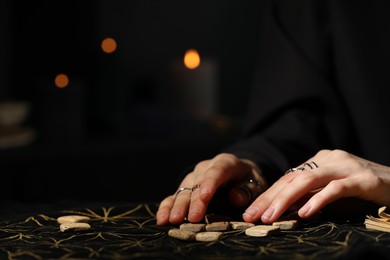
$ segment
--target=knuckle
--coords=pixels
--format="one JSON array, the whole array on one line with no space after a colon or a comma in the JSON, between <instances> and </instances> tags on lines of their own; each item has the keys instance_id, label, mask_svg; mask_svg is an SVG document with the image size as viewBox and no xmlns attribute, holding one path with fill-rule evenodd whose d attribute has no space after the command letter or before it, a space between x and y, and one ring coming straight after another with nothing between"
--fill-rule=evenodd
<instances>
[{"instance_id":1,"label":"knuckle","mask_svg":"<svg viewBox=\"0 0 390 260\"><path fill-rule=\"evenodd\" d=\"M169 207L167 206L173 204L175 197L175 195L170 195L170 196L161 201L160 204L159 208Z\"/></svg>"},{"instance_id":2,"label":"knuckle","mask_svg":"<svg viewBox=\"0 0 390 260\"><path fill-rule=\"evenodd\" d=\"M376 187L378 187L382 184L383 180L378 176L374 170L370 168L367 168L362 171L363 180L362 178L362 182L364 183L368 183L372 184Z\"/></svg>"},{"instance_id":3,"label":"knuckle","mask_svg":"<svg viewBox=\"0 0 390 260\"><path fill-rule=\"evenodd\" d=\"M207 167L210 162L210 160L205 160L201 161L195 165L194 171L203 171L206 167L207 169Z\"/></svg>"},{"instance_id":4,"label":"knuckle","mask_svg":"<svg viewBox=\"0 0 390 260\"><path fill-rule=\"evenodd\" d=\"M321 149L321 150L317 152L316 156L323 156L327 155L332 152L332 150L326 149Z\"/></svg>"},{"instance_id":5,"label":"knuckle","mask_svg":"<svg viewBox=\"0 0 390 260\"><path fill-rule=\"evenodd\" d=\"M332 157L337 160L350 160L352 158L351 154L350 154L347 152L343 150L337 149L336 149L332 151L331 154Z\"/></svg>"},{"instance_id":6,"label":"knuckle","mask_svg":"<svg viewBox=\"0 0 390 260\"><path fill-rule=\"evenodd\" d=\"M225 161L229 163L234 164L239 163L240 161L235 155L227 153L220 153L222 154L218 154L215 158L215 160L220 161Z\"/></svg>"},{"instance_id":7,"label":"knuckle","mask_svg":"<svg viewBox=\"0 0 390 260\"><path fill-rule=\"evenodd\" d=\"M210 166L207 170L207 175L208 177L215 176L215 177L220 175L224 172L224 168L222 166L218 165L214 165Z\"/></svg>"}]
</instances>

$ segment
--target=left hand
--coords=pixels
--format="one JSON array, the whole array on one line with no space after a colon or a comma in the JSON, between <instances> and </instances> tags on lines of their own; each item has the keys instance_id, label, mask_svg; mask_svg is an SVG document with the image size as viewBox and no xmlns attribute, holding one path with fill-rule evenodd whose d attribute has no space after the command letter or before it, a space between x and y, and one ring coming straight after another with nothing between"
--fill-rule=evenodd
<instances>
[{"instance_id":1,"label":"left hand","mask_svg":"<svg viewBox=\"0 0 390 260\"><path fill-rule=\"evenodd\" d=\"M304 168L304 170L294 170L284 175L267 190L258 197L247 209L243 215L244 220L248 222L255 222L261 220L264 224L269 224L275 221L287 210L299 204L303 205L298 211L299 217L306 218L312 216L325 206L341 198L353 197L372 202L382 206L390 206L390 167L384 166L361 158L341 150L321 150L304 164L301 165L296 168Z\"/></svg>"}]
</instances>

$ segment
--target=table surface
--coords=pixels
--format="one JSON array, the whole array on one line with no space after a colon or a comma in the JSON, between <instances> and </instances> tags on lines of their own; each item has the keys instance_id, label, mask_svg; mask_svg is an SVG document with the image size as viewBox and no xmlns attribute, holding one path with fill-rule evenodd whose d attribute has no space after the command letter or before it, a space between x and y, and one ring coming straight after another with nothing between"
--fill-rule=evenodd
<instances>
[{"instance_id":1,"label":"table surface","mask_svg":"<svg viewBox=\"0 0 390 260\"><path fill-rule=\"evenodd\" d=\"M9 203L2 206L3 210L0 214L0 259L158 259L180 259L185 258L208 259L303 259L352 259L364 256L381 259L390 259L390 233L375 231L366 229L363 223L365 219L351 220L333 220L320 216L313 220L301 222L295 229L283 231L264 237L249 237L242 231L233 230L225 232L221 240L213 242L182 241L168 236L168 230L176 226L157 226L155 216L158 204L154 203L135 202L131 203L94 202L92 203L67 205L59 203L54 204L30 205L16 204ZM71 231L61 232L56 220L59 216L73 214L83 215L91 217L91 229L77 232Z\"/></svg>"}]
</instances>

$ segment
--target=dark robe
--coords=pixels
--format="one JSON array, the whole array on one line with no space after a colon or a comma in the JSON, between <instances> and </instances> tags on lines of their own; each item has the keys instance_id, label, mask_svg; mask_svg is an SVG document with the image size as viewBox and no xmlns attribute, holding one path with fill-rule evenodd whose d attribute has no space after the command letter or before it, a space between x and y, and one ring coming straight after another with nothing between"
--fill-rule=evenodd
<instances>
[{"instance_id":1,"label":"dark robe","mask_svg":"<svg viewBox=\"0 0 390 260\"><path fill-rule=\"evenodd\" d=\"M296 166L306 161L321 149L342 149L371 161L390 166L390 90L390 0L283 0L270 2L263 11L260 29L260 42L257 54L257 64L253 89L246 124L242 138L238 143L224 150L256 162L271 183L278 179L288 168Z\"/></svg>"}]
</instances>

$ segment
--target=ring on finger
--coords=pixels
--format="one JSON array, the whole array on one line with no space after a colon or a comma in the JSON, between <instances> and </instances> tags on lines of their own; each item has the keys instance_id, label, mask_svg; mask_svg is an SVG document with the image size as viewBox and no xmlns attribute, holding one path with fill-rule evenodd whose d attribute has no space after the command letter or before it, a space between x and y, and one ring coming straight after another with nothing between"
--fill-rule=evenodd
<instances>
[{"instance_id":1,"label":"ring on finger","mask_svg":"<svg viewBox=\"0 0 390 260\"><path fill-rule=\"evenodd\" d=\"M252 179L251 178L248 182L240 186L247 194L249 198L249 201L252 201L261 193L262 189L262 185L260 181Z\"/></svg>"},{"instance_id":2,"label":"ring on finger","mask_svg":"<svg viewBox=\"0 0 390 260\"><path fill-rule=\"evenodd\" d=\"M291 172L296 171L303 171L306 169L303 167L299 167L295 168L292 168L288 169L285 173L285 175Z\"/></svg>"},{"instance_id":3,"label":"ring on finger","mask_svg":"<svg viewBox=\"0 0 390 260\"><path fill-rule=\"evenodd\" d=\"M201 186L199 185L201 184L198 184L194 185L191 189L190 196L192 196L192 193Z\"/></svg>"},{"instance_id":4,"label":"ring on finger","mask_svg":"<svg viewBox=\"0 0 390 260\"><path fill-rule=\"evenodd\" d=\"M303 167L292 168L288 169L285 173L285 175L291 172L296 171L303 171L307 169L305 167L311 168L309 169L312 170L316 168L319 168L318 164L313 161L309 162L311 163L305 162L303 165Z\"/></svg>"},{"instance_id":5,"label":"ring on finger","mask_svg":"<svg viewBox=\"0 0 390 260\"><path fill-rule=\"evenodd\" d=\"M200 186L200 184L198 184L194 185L191 189L191 193L192 192L199 188Z\"/></svg>"},{"instance_id":6,"label":"ring on finger","mask_svg":"<svg viewBox=\"0 0 390 260\"><path fill-rule=\"evenodd\" d=\"M175 197L176 197L183 191L188 190L192 192L192 188L186 187L181 187L181 189L180 187L176 193Z\"/></svg>"}]
</instances>

